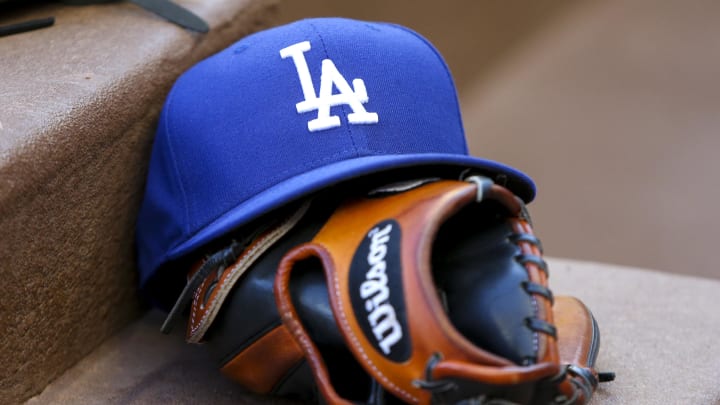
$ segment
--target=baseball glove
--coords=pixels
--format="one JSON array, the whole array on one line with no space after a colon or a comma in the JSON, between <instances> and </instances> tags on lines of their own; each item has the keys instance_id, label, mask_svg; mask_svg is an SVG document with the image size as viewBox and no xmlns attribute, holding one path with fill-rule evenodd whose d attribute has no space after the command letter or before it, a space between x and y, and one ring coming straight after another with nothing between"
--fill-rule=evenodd
<instances>
[{"instance_id":1,"label":"baseball glove","mask_svg":"<svg viewBox=\"0 0 720 405\"><path fill-rule=\"evenodd\" d=\"M168 319L171 323L192 298L186 338L191 343L205 343L217 357L222 372L254 392L333 404L357 402L376 404L402 403L454 403L587 404L599 381L612 379L610 375L596 372L594 365L599 346L599 328L587 307L574 297L554 297L548 286L548 270L523 203L507 189L481 176L471 176L464 181L422 180L395 184L336 203L318 198L294 207L244 240L238 239L199 261L190 272L188 285Z\"/></svg>"}]
</instances>

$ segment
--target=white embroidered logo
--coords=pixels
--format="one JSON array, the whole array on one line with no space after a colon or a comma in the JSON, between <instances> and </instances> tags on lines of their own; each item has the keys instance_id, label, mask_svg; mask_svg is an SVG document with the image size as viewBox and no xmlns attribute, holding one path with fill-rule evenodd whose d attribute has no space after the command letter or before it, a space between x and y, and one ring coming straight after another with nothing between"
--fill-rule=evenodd
<instances>
[{"instance_id":1,"label":"white embroidered logo","mask_svg":"<svg viewBox=\"0 0 720 405\"><path fill-rule=\"evenodd\" d=\"M395 309L390 301L390 290L388 286L387 265L385 258L387 254L387 244L390 240L390 233L393 226L389 224L382 229L374 228L366 236L371 239L367 262L369 269L366 273L366 280L360 285L360 297L365 300L365 308L368 313L367 320L380 347L385 355L390 354L392 346L399 342L403 335L402 327L397 318Z\"/></svg>"},{"instance_id":2,"label":"white embroidered logo","mask_svg":"<svg viewBox=\"0 0 720 405\"><path fill-rule=\"evenodd\" d=\"M308 129L312 132L319 131L341 126L340 118L336 115L330 115L331 107L343 105L348 105L353 111L347 115L348 124L373 124L378 122L378 114L373 112L367 112L363 105L369 100L363 79L356 78L352 82L352 88L338 70L331 59L323 59L322 64L319 95L316 94L304 53L310 50L311 46L309 41L303 41L280 50L280 56L284 59L290 57L294 62L299 78L305 100L297 103L296 108L298 113L305 113L314 110L318 110L318 117L308 122ZM338 89L339 94L333 94L333 85Z\"/></svg>"}]
</instances>

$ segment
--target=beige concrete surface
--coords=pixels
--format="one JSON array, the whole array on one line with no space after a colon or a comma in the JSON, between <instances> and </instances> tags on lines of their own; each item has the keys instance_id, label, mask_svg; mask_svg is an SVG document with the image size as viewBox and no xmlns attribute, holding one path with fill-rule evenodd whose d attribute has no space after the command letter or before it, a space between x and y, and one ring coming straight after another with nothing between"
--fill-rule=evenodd
<instances>
[{"instance_id":1,"label":"beige concrete surface","mask_svg":"<svg viewBox=\"0 0 720 405\"><path fill-rule=\"evenodd\" d=\"M175 328L171 335L164 335L159 330L165 315L153 310L115 335L52 383L39 395L27 401L27 405L64 404L106 405L159 404L229 404L270 403L248 393L236 384L224 378L210 360L201 346L184 344L184 327Z\"/></svg>"},{"instance_id":2,"label":"beige concrete surface","mask_svg":"<svg viewBox=\"0 0 720 405\"><path fill-rule=\"evenodd\" d=\"M0 340L0 404L18 403L41 391L48 383L140 313L140 303L136 295L133 240L136 214L144 185L145 173L157 116L170 86L179 74L201 58L215 52L262 25L274 0L238 1L230 5L220 1L182 2L208 20L213 31L206 35L192 34L128 2L81 7L65 6L53 1L0 16L0 24L54 14L56 25L46 29L0 38L0 249L0 322L3 328Z\"/></svg>"},{"instance_id":3,"label":"beige concrete surface","mask_svg":"<svg viewBox=\"0 0 720 405\"><path fill-rule=\"evenodd\" d=\"M597 365L600 370L617 372L617 381L601 385L594 398L592 404L661 404L690 405L697 404L720 405L720 354L717 337L720 333L720 314L715 303L720 287L720 281L709 279L606 264L565 259L550 259L550 285L555 295L573 295L583 300L597 319L601 332L601 347Z\"/></svg>"},{"instance_id":4,"label":"beige concrete surface","mask_svg":"<svg viewBox=\"0 0 720 405\"><path fill-rule=\"evenodd\" d=\"M720 281L662 273L646 270L562 259L549 259L551 287L556 295L575 295L584 301L594 313L601 330L601 347L597 365L600 370L617 372L617 381L601 384L591 404L643 405L670 404L676 405L720 404L720 352L717 348L717 337L720 333L720 313L716 306L716 297L720 289ZM38 396L30 400L27 404L126 404L267 403L258 398L246 396L241 389L224 379L200 347L183 344L181 327L168 337L158 332L164 316L157 312L151 312L111 339L52 384Z\"/></svg>"}]
</instances>

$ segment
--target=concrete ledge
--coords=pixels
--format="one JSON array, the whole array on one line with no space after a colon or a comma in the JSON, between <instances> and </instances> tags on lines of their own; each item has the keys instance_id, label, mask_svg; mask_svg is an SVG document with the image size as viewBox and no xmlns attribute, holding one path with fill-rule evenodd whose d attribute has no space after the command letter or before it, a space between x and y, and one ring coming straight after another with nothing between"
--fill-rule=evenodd
<instances>
[{"instance_id":1,"label":"concrete ledge","mask_svg":"<svg viewBox=\"0 0 720 405\"><path fill-rule=\"evenodd\" d=\"M268 399L249 394L236 384L222 377L206 355L203 347L185 344L183 340L184 328L178 326L171 336L162 335L158 330L164 319L164 314L152 310L111 338L46 388L40 395L29 400L27 404L143 404L163 403L180 404L217 404L274 403ZM279 404L288 402L274 401Z\"/></svg>"},{"instance_id":2,"label":"concrete ledge","mask_svg":"<svg viewBox=\"0 0 720 405\"><path fill-rule=\"evenodd\" d=\"M140 304L136 296L133 247L134 222L142 191L156 119L169 87L179 74L200 59L265 26L272 15L276 0L198 1L179 1L209 22L212 31L202 36L182 29L128 2L78 7L51 4L29 7L2 16L0 23L54 15L56 26L0 39L0 68L2 104L0 115L0 271L3 281L0 285L3 336L0 340L0 389L4 403L18 403L41 391L48 383L140 313Z\"/></svg>"},{"instance_id":3,"label":"concrete ledge","mask_svg":"<svg viewBox=\"0 0 720 405\"><path fill-rule=\"evenodd\" d=\"M592 404L720 404L720 353L717 349L717 337L720 333L720 312L717 308L717 296L720 291L720 281L604 264L569 260L550 259L550 285L556 295L574 295L583 300L595 315L601 329L601 346L597 369L617 372L617 381L601 385L593 400Z\"/></svg>"},{"instance_id":4,"label":"concrete ledge","mask_svg":"<svg viewBox=\"0 0 720 405\"><path fill-rule=\"evenodd\" d=\"M600 325L602 340L598 366L600 370L616 371L618 380L600 386L591 404L716 404L720 399L720 351L716 350L720 324L720 314L715 303L720 281L665 274L651 271L560 259L550 259L551 286L556 294L572 294L582 299L593 311ZM222 377L201 348L183 343L183 331L178 327L172 336L161 335L158 330L164 315L157 312L150 312L111 339L52 384L40 395L30 400L28 404L102 403L113 404L171 403L176 404L211 403L272 403L269 399L250 396Z\"/></svg>"}]
</instances>

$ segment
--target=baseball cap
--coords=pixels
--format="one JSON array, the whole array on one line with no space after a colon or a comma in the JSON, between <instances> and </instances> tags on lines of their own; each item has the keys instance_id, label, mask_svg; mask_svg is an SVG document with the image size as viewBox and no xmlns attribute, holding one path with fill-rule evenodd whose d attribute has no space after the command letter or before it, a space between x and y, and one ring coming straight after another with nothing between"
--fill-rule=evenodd
<instances>
[{"instance_id":1,"label":"baseball cap","mask_svg":"<svg viewBox=\"0 0 720 405\"><path fill-rule=\"evenodd\" d=\"M265 214L318 190L370 174L403 168L449 166L502 175L510 189L528 203L536 193L532 180L514 168L486 159L469 157L455 89L449 70L436 49L417 33L398 25L337 18L320 18L303 20L253 34L190 68L175 82L161 113L149 165L146 188L136 228L138 261L141 285L145 285L161 267L186 255Z\"/></svg>"}]
</instances>

